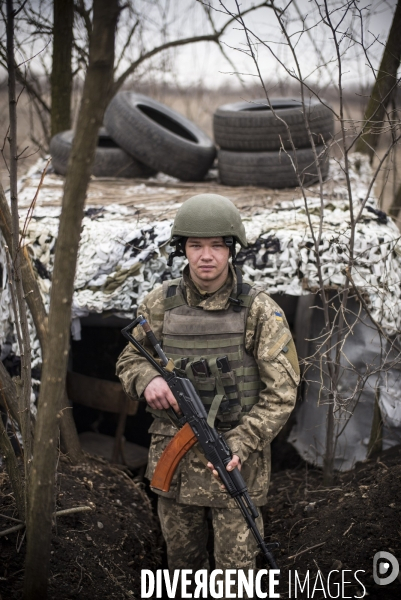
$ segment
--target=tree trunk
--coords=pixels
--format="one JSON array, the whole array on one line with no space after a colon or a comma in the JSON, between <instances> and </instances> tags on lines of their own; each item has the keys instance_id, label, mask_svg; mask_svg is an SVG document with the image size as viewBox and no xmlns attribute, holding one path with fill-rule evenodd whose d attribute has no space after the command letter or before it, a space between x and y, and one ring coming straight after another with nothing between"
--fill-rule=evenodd
<instances>
[{"instance_id":1,"label":"tree trunk","mask_svg":"<svg viewBox=\"0 0 401 600\"><path fill-rule=\"evenodd\" d=\"M20 428L20 419L18 403L17 389L11 377L7 371L3 363L0 360L0 405L5 411L18 425Z\"/></svg>"},{"instance_id":2,"label":"tree trunk","mask_svg":"<svg viewBox=\"0 0 401 600\"><path fill-rule=\"evenodd\" d=\"M380 389L376 387L375 395L375 399L373 416L370 437L368 445L367 459L375 458L380 455L382 451L383 441L383 419L381 413L379 401L380 397Z\"/></svg>"},{"instance_id":3,"label":"tree trunk","mask_svg":"<svg viewBox=\"0 0 401 600\"><path fill-rule=\"evenodd\" d=\"M41 345L42 353L47 341L47 315L37 283L29 256L25 247L20 255L21 263L21 274L23 285L25 298L33 318L36 330ZM0 182L0 230L9 249L12 249L12 219L9 207L5 196L3 187Z\"/></svg>"},{"instance_id":4,"label":"tree trunk","mask_svg":"<svg viewBox=\"0 0 401 600\"><path fill-rule=\"evenodd\" d=\"M392 217L397 218L399 214L401 207L401 185L399 185L396 195L390 208L389 213Z\"/></svg>"},{"instance_id":5,"label":"tree trunk","mask_svg":"<svg viewBox=\"0 0 401 600\"><path fill-rule=\"evenodd\" d=\"M31 351L26 306L21 276L21 256L19 238L18 192L17 177L18 158L17 143L17 116L16 79L15 75L16 69L14 54L14 21L15 13L12 0L7 0L7 61L8 75L9 117L10 173L11 223L11 232L12 244L9 250L12 260L8 266L9 278L12 294L15 323L21 360L21 386L17 393L19 401L20 425L23 442L25 474L25 488L29 489L31 462L32 456L32 439L30 401L31 395Z\"/></svg>"},{"instance_id":6,"label":"tree trunk","mask_svg":"<svg viewBox=\"0 0 401 600\"><path fill-rule=\"evenodd\" d=\"M391 98L392 94L397 88L397 72L400 64L401 54L401 0L398 0L391 27L380 66L364 116L364 124L361 137L359 137L354 150L368 155L372 161L383 128L383 124L386 114L386 110Z\"/></svg>"},{"instance_id":7,"label":"tree trunk","mask_svg":"<svg viewBox=\"0 0 401 600\"><path fill-rule=\"evenodd\" d=\"M60 430L63 452L68 455L69 459L75 464L83 460L83 454L76 427L73 416L72 405L68 398L65 388L61 400L60 411L58 417L60 420Z\"/></svg>"},{"instance_id":8,"label":"tree trunk","mask_svg":"<svg viewBox=\"0 0 401 600\"><path fill-rule=\"evenodd\" d=\"M323 460L323 481L324 485L328 486L332 484L333 480L334 469L335 447L334 438L335 440L335 434L334 427L335 429L334 410L334 398L332 393L330 393L328 407L326 429L326 441L325 452Z\"/></svg>"},{"instance_id":9,"label":"tree trunk","mask_svg":"<svg viewBox=\"0 0 401 600\"><path fill-rule=\"evenodd\" d=\"M67 130L71 128L71 103L72 81L72 68L71 63L73 36L74 4L73 0L54 0L53 5L53 49L51 83L51 136L53 136L61 131Z\"/></svg>"},{"instance_id":10,"label":"tree trunk","mask_svg":"<svg viewBox=\"0 0 401 600\"><path fill-rule=\"evenodd\" d=\"M48 317L42 299L29 255L25 247L20 255L21 261L21 275L25 298L32 316L41 347L43 358L46 354L48 338ZM82 453L78 436L70 407L68 403L68 399L64 398L61 407L60 427L65 451L73 462L77 463L82 459ZM8 404L8 408L12 416L21 428L18 405L14 405L14 401L17 397L17 391L13 382L2 364L0 367L0 392L4 390L4 400L0 393L0 405L5 406L4 401ZM0 230L8 247L12 249L12 219L3 188L0 182Z\"/></svg>"},{"instance_id":11,"label":"tree trunk","mask_svg":"<svg viewBox=\"0 0 401 600\"><path fill-rule=\"evenodd\" d=\"M19 516L22 521L25 521L25 498L23 482L19 468L18 462L11 443L3 423L2 417L0 413L0 449L1 453L4 458L7 471L14 494L16 504Z\"/></svg>"},{"instance_id":12,"label":"tree trunk","mask_svg":"<svg viewBox=\"0 0 401 600\"><path fill-rule=\"evenodd\" d=\"M73 141L65 184L58 236L56 247L49 317L49 342L43 365L41 389L35 435L30 508L27 527L27 552L24 591L24 600L44 600L47 596L52 516L54 509L54 492L57 446L57 414L64 391L67 366L73 287L85 198L97 141L98 130L102 123L108 95L113 82L114 46L115 31L119 9L117 0L93 0L93 30L90 43L89 62L78 119L76 134Z\"/></svg>"}]
</instances>

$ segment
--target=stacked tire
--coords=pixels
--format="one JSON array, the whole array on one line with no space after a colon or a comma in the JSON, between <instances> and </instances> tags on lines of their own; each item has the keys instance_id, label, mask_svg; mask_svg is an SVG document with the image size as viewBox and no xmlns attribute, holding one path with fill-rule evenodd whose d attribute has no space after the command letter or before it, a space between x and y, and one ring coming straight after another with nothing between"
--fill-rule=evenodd
<instances>
[{"instance_id":1,"label":"stacked tire","mask_svg":"<svg viewBox=\"0 0 401 600\"><path fill-rule=\"evenodd\" d=\"M212 165L216 155L216 149L212 140L192 122L163 104L143 95L132 92L121 92L113 98L106 111L104 119L105 128L101 129L92 173L97 176L147 177L159 171L184 181L197 181L202 180ZM50 146L53 166L58 173L65 175L74 132L69 131L58 134L52 138Z\"/></svg>"},{"instance_id":2,"label":"stacked tire","mask_svg":"<svg viewBox=\"0 0 401 600\"><path fill-rule=\"evenodd\" d=\"M98 141L95 154L94 162L92 166L92 174L96 177L114 177L137 178L146 178L156 173L155 170L148 167L123 150L108 133L103 126L99 131L98 136ZM51 139L50 146L50 151L52 158L52 164L55 172L62 175L66 175L69 157L71 151L74 133L71 129L57 134Z\"/></svg>"},{"instance_id":3,"label":"stacked tire","mask_svg":"<svg viewBox=\"0 0 401 600\"><path fill-rule=\"evenodd\" d=\"M239 102L222 106L215 111L213 124L215 141L219 147L218 156L219 176L222 184L230 186L256 186L272 188L284 188L315 183L319 178L319 169L324 179L328 175L328 142L332 139L334 128L333 113L328 106L315 100L308 101L304 108L300 100L278 98L271 100L271 106L265 99L251 102ZM314 142L317 160L311 142L310 133ZM308 123L310 135L305 123L305 116Z\"/></svg>"},{"instance_id":4,"label":"stacked tire","mask_svg":"<svg viewBox=\"0 0 401 600\"><path fill-rule=\"evenodd\" d=\"M108 131L113 138L127 152L148 166L156 170L185 181L197 181L202 180L213 163L216 153L216 149L211 139L192 122L168 107L146 96L130 92L121 92L115 96L107 108L104 121Z\"/></svg>"}]
</instances>

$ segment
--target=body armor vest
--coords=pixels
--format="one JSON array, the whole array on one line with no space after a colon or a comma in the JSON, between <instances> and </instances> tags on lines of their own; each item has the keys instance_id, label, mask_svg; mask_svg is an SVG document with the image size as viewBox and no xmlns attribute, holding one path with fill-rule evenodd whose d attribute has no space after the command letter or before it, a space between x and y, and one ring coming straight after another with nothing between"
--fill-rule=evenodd
<instances>
[{"instance_id":1,"label":"body armor vest","mask_svg":"<svg viewBox=\"0 0 401 600\"><path fill-rule=\"evenodd\" d=\"M260 290L243 283L243 291L237 300L237 305L224 310L206 311L199 307L190 307L185 300L181 279L163 282L164 298L163 349L166 355L173 360L176 366L185 371L186 375L193 383L208 413L208 423L222 430L228 430L237 425L240 419L240 413L249 411L259 398L259 392L262 387L256 360L245 351L245 332L248 313L251 303Z\"/></svg>"}]
</instances>

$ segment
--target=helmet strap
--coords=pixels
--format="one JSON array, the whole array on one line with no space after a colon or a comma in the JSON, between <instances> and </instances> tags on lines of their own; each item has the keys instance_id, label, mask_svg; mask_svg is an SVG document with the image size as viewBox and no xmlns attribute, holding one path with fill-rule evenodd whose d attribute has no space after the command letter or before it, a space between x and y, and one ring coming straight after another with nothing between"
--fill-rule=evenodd
<instances>
[{"instance_id":1,"label":"helmet strap","mask_svg":"<svg viewBox=\"0 0 401 600\"><path fill-rule=\"evenodd\" d=\"M225 245L230 249L230 252L232 260L233 265L235 264L236 254L236 239L232 236L227 236L223 237Z\"/></svg>"},{"instance_id":2,"label":"helmet strap","mask_svg":"<svg viewBox=\"0 0 401 600\"><path fill-rule=\"evenodd\" d=\"M230 303L233 305L233 310L236 312L240 312L242 308L243 302L240 296L243 292L243 281L242 272L239 267L235 266L235 270L237 279L236 291L234 296L229 298Z\"/></svg>"},{"instance_id":3,"label":"helmet strap","mask_svg":"<svg viewBox=\"0 0 401 600\"><path fill-rule=\"evenodd\" d=\"M170 242L170 245L174 247L175 249L169 256L167 263L168 266L171 267L173 263L174 257L186 256L185 251L185 245L188 238L181 236L174 236Z\"/></svg>"}]
</instances>

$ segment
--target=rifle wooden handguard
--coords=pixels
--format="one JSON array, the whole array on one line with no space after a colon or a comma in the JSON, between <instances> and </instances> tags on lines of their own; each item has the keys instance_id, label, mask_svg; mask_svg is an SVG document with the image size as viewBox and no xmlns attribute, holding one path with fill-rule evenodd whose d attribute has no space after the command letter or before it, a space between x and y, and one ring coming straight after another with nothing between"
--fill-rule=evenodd
<instances>
[{"instance_id":1,"label":"rifle wooden handguard","mask_svg":"<svg viewBox=\"0 0 401 600\"><path fill-rule=\"evenodd\" d=\"M177 433L164 450L156 466L150 486L165 493L169 491L171 482L176 469L180 461L187 451L196 444L197 438L187 422Z\"/></svg>"}]
</instances>

